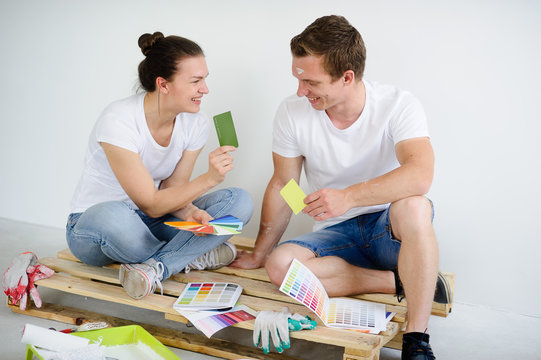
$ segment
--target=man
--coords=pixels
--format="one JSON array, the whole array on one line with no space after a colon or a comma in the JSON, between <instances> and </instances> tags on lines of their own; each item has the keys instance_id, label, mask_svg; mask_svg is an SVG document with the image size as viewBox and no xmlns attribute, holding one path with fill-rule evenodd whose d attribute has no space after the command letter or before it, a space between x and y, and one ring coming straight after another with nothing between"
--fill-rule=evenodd
<instances>
[{"instance_id":1,"label":"man","mask_svg":"<svg viewBox=\"0 0 541 360\"><path fill-rule=\"evenodd\" d=\"M434 359L426 331L433 301L450 302L450 291L444 277L438 273L438 247L432 224L432 203L424 196L429 190L433 177L434 157L422 106L411 94L394 87L362 80L366 54L361 34L342 16L326 16L318 19L291 40L292 72L299 82L296 96L287 97L279 107L275 118L273 138L274 173L265 192L260 228L253 253L241 253L232 265L244 268L255 268L265 266L272 282L280 286L293 258L299 259L321 280L330 296L344 296L362 293L395 293L403 296L402 285L408 304L408 322L403 342L402 359ZM282 243L272 251L288 225L291 212L278 191L291 179L299 180L303 164L308 184L314 192L305 198L304 212L316 220L313 232Z\"/></svg>"}]
</instances>

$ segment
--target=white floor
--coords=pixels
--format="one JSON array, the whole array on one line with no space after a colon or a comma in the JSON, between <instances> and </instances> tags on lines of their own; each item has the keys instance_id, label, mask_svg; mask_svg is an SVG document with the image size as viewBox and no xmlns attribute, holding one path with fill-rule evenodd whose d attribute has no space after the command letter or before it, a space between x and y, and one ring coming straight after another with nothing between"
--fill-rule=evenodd
<instances>
[{"instance_id":1,"label":"white floor","mask_svg":"<svg viewBox=\"0 0 541 360\"><path fill-rule=\"evenodd\" d=\"M473 359L477 360L510 359L541 359L541 319L504 312L473 305L455 302L453 311L448 318L432 317L430 325L431 344L438 359ZM46 227L0 218L0 271L4 272L13 257L24 251L34 251L38 257L55 256L56 252L67 247L65 241L63 229ZM45 289L39 289L43 301L78 307L136 321L164 325L163 316L131 307L119 305ZM26 347L20 343L21 332L25 323L30 323L47 328L52 327L59 329L70 327L65 324L12 313L6 306L0 306L0 336L3 344L0 359L22 359ZM301 341L293 341L289 354L308 359L341 359L341 349L330 346L313 346ZM240 329L225 329L217 334L221 338L241 340L248 346L251 341L251 333ZM187 351L171 348L182 360L218 359L217 358ZM400 351L383 348L381 360L400 359ZM189 332L195 331L180 324L166 321L165 325Z\"/></svg>"}]
</instances>

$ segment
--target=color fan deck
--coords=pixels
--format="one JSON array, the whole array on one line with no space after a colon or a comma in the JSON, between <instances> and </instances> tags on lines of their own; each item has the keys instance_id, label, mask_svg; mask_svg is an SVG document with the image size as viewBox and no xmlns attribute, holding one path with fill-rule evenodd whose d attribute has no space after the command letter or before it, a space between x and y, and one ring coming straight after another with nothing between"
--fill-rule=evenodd
<instances>
[{"instance_id":1,"label":"color fan deck","mask_svg":"<svg viewBox=\"0 0 541 360\"><path fill-rule=\"evenodd\" d=\"M67 249L59 252L56 258L41 258L40 262L54 269L56 273L52 277L38 281L37 286L64 292L163 313L166 319L184 323L189 322L173 309L173 304L189 282L227 282L239 284L244 288L238 302L258 311L263 310L279 311L286 305L291 311L317 318L309 309L279 291L275 285L271 284L264 269L244 270L227 267L212 271L192 271L188 274L180 273L163 282L163 296L158 291L141 300L133 300L125 293L118 280L118 265L99 267L82 264ZM295 338L318 344L338 346L344 349L343 360L364 360L379 359L380 350L383 346L400 349L403 329L406 323L407 304L405 300L398 304L395 296L382 294L369 294L354 297L362 299L386 304L387 310L396 313L385 332L375 335L349 330L325 327L318 318L317 329L291 332L292 348L295 348ZM172 329L138 323L164 344L170 346L228 359L300 359L287 355L288 351L281 354L276 353L264 354L261 349L218 339L208 339L203 335L191 334ZM20 311L17 305L7 303L13 312L74 324L81 321L85 322L102 321L108 322L112 326L120 326L136 323L127 319L122 319L80 309L47 303L47 298L43 298L44 304L39 310L31 303L25 312ZM252 250L254 239L234 235L230 242L236 245L238 249ZM452 304L446 305L433 303L432 314L445 317L451 312ZM233 324L251 339L254 320ZM445 274L454 290L454 274L445 272Z\"/></svg>"}]
</instances>

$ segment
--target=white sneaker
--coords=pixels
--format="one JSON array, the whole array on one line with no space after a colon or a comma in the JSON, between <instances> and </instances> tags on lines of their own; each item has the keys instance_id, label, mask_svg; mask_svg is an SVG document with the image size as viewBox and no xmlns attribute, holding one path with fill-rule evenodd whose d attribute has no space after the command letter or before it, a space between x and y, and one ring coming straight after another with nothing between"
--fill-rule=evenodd
<instances>
[{"instance_id":1,"label":"white sneaker","mask_svg":"<svg viewBox=\"0 0 541 360\"><path fill-rule=\"evenodd\" d=\"M234 245L229 243L230 242L225 242L217 247L202 255L198 258L194 260L189 264L185 267L185 273L187 273L191 270L212 270L220 268L228 265L234 261L236 257L236 249Z\"/></svg>"},{"instance_id":2,"label":"white sneaker","mask_svg":"<svg viewBox=\"0 0 541 360\"><path fill-rule=\"evenodd\" d=\"M158 285L163 295L163 288L161 282L161 280L164 270L162 262L155 262L152 266L146 263L134 264L122 264L120 267L119 276L119 280L128 295L133 298L138 300L143 298L149 294L154 292L156 288L156 285Z\"/></svg>"}]
</instances>

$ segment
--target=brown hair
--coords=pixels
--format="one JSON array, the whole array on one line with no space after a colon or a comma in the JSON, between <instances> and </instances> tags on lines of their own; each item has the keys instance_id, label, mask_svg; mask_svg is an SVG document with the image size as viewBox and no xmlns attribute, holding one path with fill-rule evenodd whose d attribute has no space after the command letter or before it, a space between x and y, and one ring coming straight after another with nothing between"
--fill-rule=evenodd
<instances>
[{"instance_id":1,"label":"brown hair","mask_svg":"<svg viewBox=\"0 0 541 360\"><path fill-rule=\"evenodd\" d=\"M359 32L342 16L333 15L318 18L311 24L300 34L292 38L290 44L292 55L296 57L302 57L311 55L324 57L324 68L334 81L343 76L344 72L348 70L353 70L358 80L362 79L366 58L366 49L362 38Z\"/></svg>"},{"instance_id":2,"label":"brown hair","mask_svg":"<svg viewBox=\"0 0 541 360\"><path fill-rule=\"evenodd\" d=\"M179 61L186 57L200 56L204 56L202 49L194 42L188 39L178 36L169 36L165 37L161 32L155 32L152 34L146 33L140 36L138 40L138 44L145 58L138 66L138 70L139 78L142 88L148 92L153 92L156 88L156 77L162 77L169 81L176 72Z\"/></svg>"}]
</instances>

